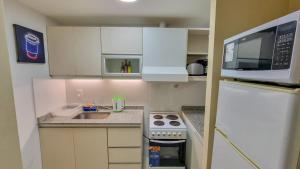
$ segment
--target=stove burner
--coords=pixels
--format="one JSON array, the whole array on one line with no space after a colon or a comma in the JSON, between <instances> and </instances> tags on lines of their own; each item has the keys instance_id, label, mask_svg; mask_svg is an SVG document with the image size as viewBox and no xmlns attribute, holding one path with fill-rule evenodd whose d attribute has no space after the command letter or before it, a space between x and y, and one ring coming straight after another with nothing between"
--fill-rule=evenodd
<instances>
[{"instance_id":1,"label":"stove burner","mask_svg":"<svg viewBox=\"0 0 300 169\"><path fill-rule=\"evenodd\" d=\"M153 115L154 119L163 119L163 116L161 115L154 115L154 117Z\"/></svg>"},{"instance_id":2,"label":"stove burner","mask_svg":"<svg viewBox=\"0 0 300 169\"><path fill-rule=\"evenodd\" d=\"M163 126L165 123L162 121L154 121L154 125L159 126Z\"/></svg>"},{"instance_id":3,"label":"stove burner","mask_svg":"<svg viewBox=\"0 0 300 169\"><path fill-rule=\"evenodd\" d=\"M180 122L176 121L170 121L170 125L175 126L180 126Z\"/></svg>"},{"instance_id":4,"label":"stove burner","mask_svg":"<svg viewBox=\"0 0 300 169\"><path fill-rule=\"evenodd\" d=\"M167 115L166 118L170 120L177 120L178 118L178 116L176 115Z\"/></svg>"}]
</instances>

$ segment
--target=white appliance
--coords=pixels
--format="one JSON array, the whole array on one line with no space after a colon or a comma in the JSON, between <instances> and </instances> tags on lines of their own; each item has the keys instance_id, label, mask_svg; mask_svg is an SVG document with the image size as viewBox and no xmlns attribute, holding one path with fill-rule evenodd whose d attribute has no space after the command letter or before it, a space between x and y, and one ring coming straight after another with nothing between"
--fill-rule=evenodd
<instances>
[{"instance_id":1,"label":"white appliance","mask_svg":"<svg viewBox=\"0 0 300 169\"><path fill-rule=\"evenodd\" d=\"M151 113L150 114L150 121L149 126L150 124L149 131L149 138L152 139L186 139L187 135L187 130L186 126L181 118L178 113L172 112L153 112Z\"/></svg>"},{"instance_id":2,"label":"white appliance","mask_svg":"<svg viewBox=\"0 0 300 169\"><path fill-rule=\"evenodd\" d=\"M291 88L279 87L238 82L222 81L220 83L216 127L213 151L212 169L300 169L300 161L299 157L300 151L300 90Z\"/></svg>"},{"instance_id":3,"label":"white appliance","mask_svg":"<svg viewBox=\"0 0 300 169\"><path fill-rule=\"evenodd\" d=\"M149 161L149 169L185 169L186 149L187 128L183 121L179 115L179 113L173 112L150 112L149 129L149 155L148 158L150 159L145 161ZM156 156L156 159L152 159L151 150L159 148L158 156Z\"/></svg>"},{"instance_id":4,"label":"white appliance","mask_svg":"<svg viewBox=\"0 0 300 169\"><path fill-rule=\"evenodd\" d=\"M187 55L187 43L188 33L187 29L183 28L143 28L143 65L142 76L144 81L150 81L183 82L188 82L188 74L186 69Z\"/></svg>"},{"instance_id":5,"label":"white appliance","mask_svg":"<svg viewBox=\"0 0 300 169\"><path fill-rule=\"evenodd\" d=\"M113 112L120 112L124 110L125 108L125 99L123 97L119 96L114 96L116 97L113 97L112 101L113 107L112 105L113 109Z\"/></svg>"},{"instance_id":6,"label":"white appliance","mask_svg":"<svg viewBox=\"0 0 300 169\"><path fill-rule=\"evenodd\" d=\"M222 71L222 76L229 77L252 80L273 82L287 84L300 84L300 32L299 28L300 24L300 11L298 11L272 21L232 37L224 41L224 49Z\"/></svg>"}]
</instances>

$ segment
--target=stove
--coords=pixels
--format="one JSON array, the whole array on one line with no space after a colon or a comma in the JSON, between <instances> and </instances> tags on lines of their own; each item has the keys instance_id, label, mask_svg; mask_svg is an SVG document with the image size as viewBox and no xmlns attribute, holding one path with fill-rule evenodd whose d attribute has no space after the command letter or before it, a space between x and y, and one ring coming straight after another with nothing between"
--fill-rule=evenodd
<instances>
[{"instance_id":1,"label":"stove","mask_svg":"<svg viewBox=\"0 0 300 169\"><path fill-rule=\"evenodd\" d=\"M150 115L150 121L149 126L150 124L149 131L149 138L152 139L186 139L187 131L187 129L183 121L179 115L179 113L173 112L151 112Z\"/></svg>"}]
</instances>

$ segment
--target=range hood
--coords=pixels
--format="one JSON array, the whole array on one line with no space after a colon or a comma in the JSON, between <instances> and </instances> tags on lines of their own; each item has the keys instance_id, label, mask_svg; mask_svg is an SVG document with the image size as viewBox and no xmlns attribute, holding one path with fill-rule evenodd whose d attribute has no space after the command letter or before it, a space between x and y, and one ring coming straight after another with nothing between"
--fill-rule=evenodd
<instances>
[{"instance_id":1,"label":"range hood","mask_svg":"<svg viewBox=\"0 0 300 169\"><path fill-rule=\"evenodd\" d=\"M187 71L185 67L144 67L143 70L143 79L144 81L163 82L187 82L188 80L188 75Z\"/></svg>"},{"instance_id":2,"label":"range hood","mask_svg":"<svg viewBox=\"0 0 300 169\"><path fill-rule=\"evenodd\" d=\"M187 53L187 40L188 34L187 29L183 28L143 28L143 64L142 77L144 81L165 82L188 82L188 74L186 69Z\"/></svg>"}]
</instances>

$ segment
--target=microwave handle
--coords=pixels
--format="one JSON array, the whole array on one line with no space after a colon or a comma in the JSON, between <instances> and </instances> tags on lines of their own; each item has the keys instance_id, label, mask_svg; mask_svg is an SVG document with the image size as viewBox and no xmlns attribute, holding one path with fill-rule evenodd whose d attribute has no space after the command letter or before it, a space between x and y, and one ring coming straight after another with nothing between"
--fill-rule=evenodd
<instances>
[{"instance_id":1,"label":"microwave handle","mask_svg":"<svg viewBox=\"0 0 300 169\"><path fill-rule=\"evenodd\" d=\"M150 140L150 142L162 144L174 144L185 143L186 141L186 140L172 141L166 141L154 140Z\"/></svg>"}]
</instances>

